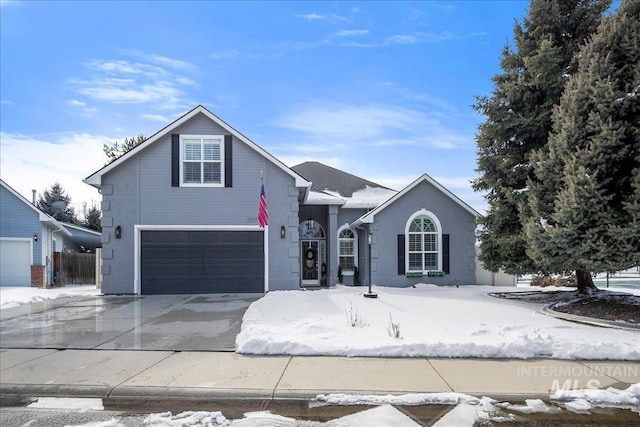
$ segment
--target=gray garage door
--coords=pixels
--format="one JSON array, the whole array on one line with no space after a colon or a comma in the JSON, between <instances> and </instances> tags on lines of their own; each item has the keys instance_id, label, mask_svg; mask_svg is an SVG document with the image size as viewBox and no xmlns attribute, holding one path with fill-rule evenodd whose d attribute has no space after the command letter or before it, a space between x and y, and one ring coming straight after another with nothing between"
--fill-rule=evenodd
<instances>
[{"instance_id":1,"label":"gray garage door","mask_svg":"<svg viewBox=\"0 0 640 427\"><path fill-rule=\"evenodd\" d=\"M141 231L141 294L234 293L264 293L264 237L262 231L150 231Z\"/></svg>"}]
</instances>

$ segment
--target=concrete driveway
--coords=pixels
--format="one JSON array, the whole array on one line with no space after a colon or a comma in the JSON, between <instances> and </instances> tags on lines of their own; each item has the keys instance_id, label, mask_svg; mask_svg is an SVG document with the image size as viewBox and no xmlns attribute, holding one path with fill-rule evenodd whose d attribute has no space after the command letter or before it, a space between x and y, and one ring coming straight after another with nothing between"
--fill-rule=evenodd
<instances>
[{"instance_id":1,"label":"concrete driveway","mask_svg":"<svg viewBox=\"0 0 640 427\"><path fill-rule=\"evenodd\" d=\"M1 311L0 320L0 348L91 349L201 351L235 351L235 336L239 333L243 315L250 304L258 299L261 295L236 294L232 295L164 295L142 296L107 296L66 298L29 304Z\"/></svg>"}]
</instances>

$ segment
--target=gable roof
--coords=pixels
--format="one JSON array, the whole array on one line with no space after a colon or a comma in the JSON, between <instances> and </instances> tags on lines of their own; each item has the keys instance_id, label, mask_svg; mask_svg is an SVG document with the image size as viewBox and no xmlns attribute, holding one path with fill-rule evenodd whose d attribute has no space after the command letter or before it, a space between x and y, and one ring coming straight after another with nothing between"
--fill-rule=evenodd
<instances>
[{"instance_id":1,"label":"gable roof","mask_svg":"<svg viewBox=\"0 0 640 427\"><path fill-rule=\"evenodd\" d=\"M112 170L116 168L122 163L153 144L174 130L194 117L198 114L202 114L220 126L236 138L241 141L264 157L293 178L294 178L296 187L309 189L310 183L302 177L248 138L234 128L212 113L201 104L194 108L159 131L131 150L127 152L114 161L106 165L83 180L87 184L88 184L100 189L102 176Z\"/></svg>"},{"instance_id":2,"label":"gable roof","mask_svg":"<svg viewBox=\"0 0 640 427\"><path fill-rule=\"evenodd\" d=\"M8 191L31 209L37 213L39 221L51 225L55 229L59 231L68 236L71 236L71 233L58 221L54 218L50 216L34 205L19 193L10 186L4 181L0 179L0 185Z\"/></svg>"},{"instance_id":3,"label":"gable roof","mask_svg":"<svg viewBox=\"0 0 640 427\"><path fill-rule=\"evenodd\" d=\"M356 227L364 223L373 223L375 215L385 209L421 183L423 182L427 182L435 187L457 204L475 217L481 216L478 212L463 201L427 174L425 173L398 193L374 209L362 216L351 224L351 227Z\"/></svg>"},{"instance_id":4,"label":"gable roof","mask_svg":"<svg viewBox=\"0 0 640 427\"><path fill-rule=\"evenodd\" d=\"M326 165L316 161L308 161L290 168L312 183L311 190L318 192L328 192L338 193L340 197L351 198L354 192L366 189L367 187L391 190L381 185L365 179Z\"/></svg>"}]
</instances>

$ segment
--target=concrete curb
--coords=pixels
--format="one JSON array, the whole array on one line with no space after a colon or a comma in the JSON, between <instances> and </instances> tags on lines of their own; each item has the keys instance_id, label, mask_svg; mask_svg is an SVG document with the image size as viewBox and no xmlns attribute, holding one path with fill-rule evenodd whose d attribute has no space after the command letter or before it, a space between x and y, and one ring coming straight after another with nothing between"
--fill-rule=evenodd
<instances>
[{"instance_id":1,"label":"concrete curb","mask_svg":"<svg viewBox=\"0 0 640 427\"><path fill-rule=\"evenodd\" d=\"M554 317L559 319L587 325L608 328L627 330L636 331L640 331L640 325L636 325L599 319L595 318L564 313L556 311L551 308L557 303L553 303L544 307L540 313Z\"/></svg>"}]
</instances>

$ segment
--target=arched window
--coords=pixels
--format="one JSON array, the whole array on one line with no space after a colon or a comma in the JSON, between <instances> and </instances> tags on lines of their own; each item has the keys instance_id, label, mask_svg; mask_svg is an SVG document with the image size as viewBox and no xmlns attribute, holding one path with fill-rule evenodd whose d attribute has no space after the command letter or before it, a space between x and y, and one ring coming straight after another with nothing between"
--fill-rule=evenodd
<instances>
[{"instance_id":1,"label":"arched window","mask_svg":"<svg viewBox=\"0 0 640 427\"><path fill-rule=\"evenodd\" d=\"M343 273L353 272L357 264L358 251L357 250L357 234L345 224L338 231L338 245L339 265L342 269Z\"/></svg>"},{"instance_id":2,"label":"arched window","mask_svg":"<svg viewBox=\"0 0 640 427\"><path fill-rule=\"evenodd\" d=\"M299 235L301 239L303 238L310 239L308 238L319 239L324 239L325 237L324 231L321 225L317 221L310 219L302 222L299 227Z\"/></svg>"},{"instance_id":3,"label":"arched window","mask_svg":"<svg viewBox=\"0 0 640 427\"><path fill-rule=\"evenodd\" d=\"M442 232L439 220L430 211L422 210L417 212L408 220L406 228L406 263L407 271L420 271L425 272L431 270L440 270L442 263Z\"/></svg>"}]
</instances>

